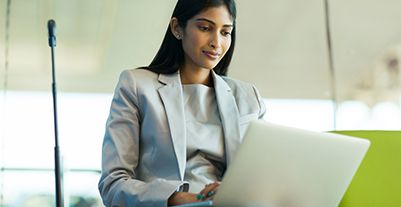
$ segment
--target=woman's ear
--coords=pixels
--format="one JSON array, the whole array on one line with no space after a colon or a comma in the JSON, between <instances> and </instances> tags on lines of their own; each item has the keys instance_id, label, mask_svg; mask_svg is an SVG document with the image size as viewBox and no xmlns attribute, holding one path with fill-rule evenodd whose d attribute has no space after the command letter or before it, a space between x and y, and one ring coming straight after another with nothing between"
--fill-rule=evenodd
<instances>
[{"instance_id":1,"label":"woman's ear","mask_svg":"<svg viewBox=\"0 0 401 207\"><path fill-rule=\"evenodd\" d=\"M180 26L179 27L178 19L176 17L172 17L174 18L171 18L170 23L170 28L172 33L178 40L182 39L182 30Z\"/></svg>"}]
</instances>

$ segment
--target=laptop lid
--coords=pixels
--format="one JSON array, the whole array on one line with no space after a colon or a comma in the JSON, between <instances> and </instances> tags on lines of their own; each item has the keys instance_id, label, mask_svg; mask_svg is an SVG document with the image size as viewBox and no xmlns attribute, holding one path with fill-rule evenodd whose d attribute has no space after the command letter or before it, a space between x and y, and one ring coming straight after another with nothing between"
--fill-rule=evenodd
<instances>
[{"instance_id":1,"label":"laptop lid","mask_svg":"<svg viewBox=\"0 0 401 207\"><path fill-rule=\"evenodd\" d=\"M268 207L336 207L340 202L356 171L368 149L370 144L368 140L335 134L314 132L272 124L262 121L253 121L250 125L245 135L244 140L227 171L214 200L215 206L228 206L233 207L237 206Z\"/></svg>"}]
</instances>

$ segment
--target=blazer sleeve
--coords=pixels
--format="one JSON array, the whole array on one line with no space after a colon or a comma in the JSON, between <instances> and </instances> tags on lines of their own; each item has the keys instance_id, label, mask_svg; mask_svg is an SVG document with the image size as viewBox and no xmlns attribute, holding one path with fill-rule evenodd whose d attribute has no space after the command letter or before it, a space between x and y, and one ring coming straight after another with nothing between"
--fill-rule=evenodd
<instances>
[{"instance_id":1,"label":"blazer sleeve","mask_svg":"<svg viewBox=\"0 0 401 207\"><path fill-rule=\"evenodd\" d=\"M168 180L161 178L157 178L149 182L142 181L136 177L135 170L138 165L140 145L140 108L136 88L136 84L132 72L128 71L124 71L121 75L114 94L107 123L102 149L102 174L98 186L103 202L107 206L117 206L121 207L126 206L167 206L167 200L171 194L185 183L179 180Z\"/></svg>"}]
</instances>

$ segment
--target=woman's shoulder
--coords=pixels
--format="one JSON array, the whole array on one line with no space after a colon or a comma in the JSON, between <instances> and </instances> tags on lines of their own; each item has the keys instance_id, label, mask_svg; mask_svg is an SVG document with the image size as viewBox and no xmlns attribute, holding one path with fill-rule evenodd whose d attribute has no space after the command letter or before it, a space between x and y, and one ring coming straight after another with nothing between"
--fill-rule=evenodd
<instances>
[{"instance_id":1,"label":"woman's shoulder","mask_svg":"<svg viewBox=\"0 0 401 207\"><path fill-rule=\"evenodd\" d=\"M231 77L225 76L221 76L222 78L232 90L249 90L253 91L255 87L254 86L253 84L240 80Z\"/></svg>"},{"instance_id":2,"label":"woman's shoulder","mask_svg":"<svg viewBox=\"0 0 401 207\"><path fill-rule=\"evenodd\" d=\"M136 79L151 78L157 78L158 76L158 74L149 70L145 68L134 68L132 69L126 69L121 72L121 76L128 76L132 77Z\"/></svg>"},{"instance_id":3,"label":"woman's shoulder","mask_svg":"<svg viewBox=\"0 0 401 207\"><path fill-rule=\"evenodd\" d=\"M146 69L139 68L136 68L132 69L126 69L121 72L119 78L118 84L118 88L131 88L131 89L135 88L135 90L139 88L148 88L154 85L155 82L158 82L158 74Z\"/></svg>"},{"instance_id":4,"label":"woman's shoulder","mask_svg":"<svg viewBox=\"0 0 401 207\"><path fill-rule=\"evenodd\" d=\"M253 84L243 81L232 78L231 77L221 76L222 78L227 84L231 89L231 91L237 101L238 107L244 109L250 109L248 108L254 109L258 109L257 112L259 118L263 116L266 110L261 96L260 95L258 90Z\"/></svg>"},{"instance_id":5,"label":"woman's shoulder","mask_svg":"<svg viewBox=\"0 0 401 207\"><path fill-rule=\"evenodd\" d=\"M255 97L255 96L259 99L260 99L260 95L258 90L255 86L254 84L250 83L244 81L229 77L225 76L221 76L222 78L227 84L230 88L235 97L240 97L245 98Z\"/></svg>"}]
</instances>

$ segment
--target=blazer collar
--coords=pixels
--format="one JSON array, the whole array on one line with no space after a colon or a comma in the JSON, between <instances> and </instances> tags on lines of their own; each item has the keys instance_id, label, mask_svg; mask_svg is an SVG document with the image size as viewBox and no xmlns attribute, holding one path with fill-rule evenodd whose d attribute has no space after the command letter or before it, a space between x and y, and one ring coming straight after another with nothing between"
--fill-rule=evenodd
<instances>
[{"instance_id":1,"label":"blazer collar","mask_svg":"<svg viewBox=\"0 0 401 207\"><path fill-rule=\"evenodd\" d=\"M179 72L172 74L159 74L158 81L166 85L159 88L158 91L164 105L166 113L175 152L182 181L184 178L186 163L186 145L187 147L185 117L184 110L182 86L179 73ZM231 93L231 89L223 79L212 70L212 75L214 83L215 92L224 135L227 166L232 160L232 158L240 143L239 118L239 114L233 94Z\"/></svg>"},{"instance_id":2,"label":"blazer collar","mask_svg":"<svg viewBox=\"0 0 401 207\"><path fill-rule=\"evenodd\" d=\"M179 73L179 71L175 72L177 73L167 74L159 74L158 81L166 85L180 86L181 85L181 81Z\"/></svg>"}]
</instances>

